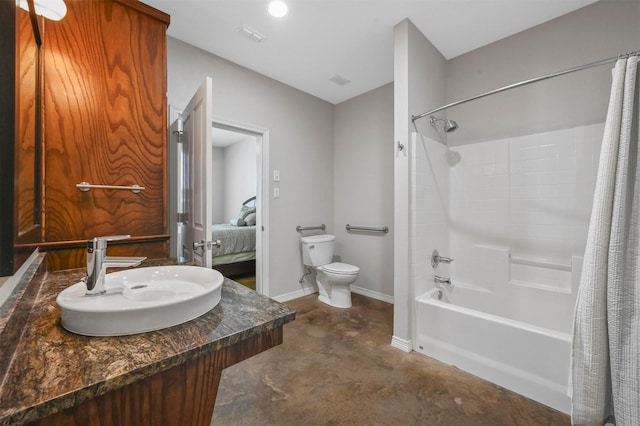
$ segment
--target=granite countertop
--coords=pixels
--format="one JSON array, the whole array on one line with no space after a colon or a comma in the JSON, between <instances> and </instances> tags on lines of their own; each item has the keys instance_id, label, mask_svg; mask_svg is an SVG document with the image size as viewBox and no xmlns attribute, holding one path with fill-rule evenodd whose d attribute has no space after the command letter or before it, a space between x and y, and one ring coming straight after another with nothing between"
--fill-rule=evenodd
<instances>
[{"instance_id":1,"label":"granite countertop","mask_svg":"<svg viewBox=\"0 0 640 426\"><path fill-rule=\"evenodd\" d=\"M0 335L3 339L0 365L5 369L0 387L0 425L17 424L41 418L183 363L198 356L241 341L294 320L295 312L292 308L261 295L227 278L223 284L221 302L213 309L199 318L183 324L158 331L119 337L87 337L70 333L61 327L59 310L55 302L56 295L65 288L79 281L84 275L83 269L41 273L31 277L30 290L23 291L24 295L33 295L10 312L0 312ZM146 266L171 263L168 259L144 264ZM19 318L18 325L12 323L12 318ZM31 314L23 315L28 308Z\"/></svg>"}]
</instances>

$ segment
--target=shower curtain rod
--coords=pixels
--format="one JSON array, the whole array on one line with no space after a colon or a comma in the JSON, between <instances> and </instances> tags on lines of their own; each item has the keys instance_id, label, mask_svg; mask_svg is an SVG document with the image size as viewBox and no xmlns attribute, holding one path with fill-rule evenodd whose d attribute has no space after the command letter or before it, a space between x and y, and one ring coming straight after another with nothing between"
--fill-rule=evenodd
<instances>
[{"instance_id":1,"label":"shower curtain rod","mask_svg":"<svg viewBox=\"0 0 640 426\"><path fill-rule=\"evenodd\" d=\"M638 50L599 61L586 64L554 73L526 80L496 89L477 95L457 101L418 115L412 115L412 122L430 115L437 112L468 102L501 92L530 84L548 79L583 70L615 62L619 59L640 54L640 50Z\"/></svg>"}]
</instances>

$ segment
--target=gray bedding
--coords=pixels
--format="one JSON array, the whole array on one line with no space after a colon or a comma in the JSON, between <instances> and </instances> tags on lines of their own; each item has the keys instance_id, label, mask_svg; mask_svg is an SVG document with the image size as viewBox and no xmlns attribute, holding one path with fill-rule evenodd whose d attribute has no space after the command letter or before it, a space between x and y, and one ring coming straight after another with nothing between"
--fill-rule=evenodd
<instances>
[{"instance_id":1,"label":"gray bedding","mask_svg":"<svg viewBox=\"0 0 640 426\"><path fill-rule=\"evenodd\" d=\"M236 253L256 251L256 226L235 226L228 224L213 224L212 237L213 241L220 240L222 244L220 248L213 246L212 257Z\"/></svg>"}]
</instances>

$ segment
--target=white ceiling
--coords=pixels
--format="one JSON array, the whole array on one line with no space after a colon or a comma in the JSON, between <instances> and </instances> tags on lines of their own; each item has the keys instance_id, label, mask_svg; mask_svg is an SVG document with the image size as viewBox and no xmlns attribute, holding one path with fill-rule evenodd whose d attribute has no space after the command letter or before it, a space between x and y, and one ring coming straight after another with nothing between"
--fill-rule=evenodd
<instances>
[{"instance_id":1,"label":"white ceiling","mask_svg":"<svg viewBox=\"0 0 640 426\"><path fill-rule=\"evenodd\" d=\"M597 0L286 0L289 6L289 15L280 19L271 17L266 11L269 0L143 0L148 4L171 15L171 24L168 30L169 35L281 82L335 104L393 81L393 29L396 24L408 17L445 57L449 59L593 3ZM241 26L248 26L265 37L261 43L256 43L240 33ZM341 86L329 80L337 75L351 82Z\"/></svg>"}]
</instances>

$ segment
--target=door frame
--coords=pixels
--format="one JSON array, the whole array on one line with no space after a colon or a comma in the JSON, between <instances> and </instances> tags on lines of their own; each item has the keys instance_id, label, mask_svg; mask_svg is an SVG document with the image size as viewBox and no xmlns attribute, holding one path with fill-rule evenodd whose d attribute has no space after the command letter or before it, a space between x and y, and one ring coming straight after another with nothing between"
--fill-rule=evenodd
<instances>
[{"instance_id":1,"label":"door frame","mask_svg":"<svg viewBox=\"0 0 640 426\"><path fill-rule=\"evenodd\" d=\"M256 291L266 296L270 296L269 278L270 274L269 249L269 210L270 202L269 179L269 129L263 127L231 120L214 115L212 125L214 127L246 134L257 138L257 194L261 195L256 200L257 211L256 222ZM179 189L171 186L178 180L177 159L180 154L177 142L177 134L170 128L169 133L168 165L169 169L169 194L168 199L170 206L168 210L168 220L171 237L179 240L177 225L177 205ZM169 104L169 125L173 124L177 119L181 117L182 111ZM170 256L174 258L177 254L173 249L176 244L175 242L170 244Z\"/></svg>"},{"instance_id":2,"label":"door frame","mask_svg":"<svg viewBox=\"0 0 640 426\"><path fill-rule=\"evenodd\" d=\"M219 117L214 115L212 126L216 128L232 131L249 135L255 137L257 141L257 195L259 195L256 200L257 211L256 222L256 291L261 294L269 296L269 219L269 207L270 201L269 194L269 129L263 127Z\"/></svg>"},{"instance_id":3,"label":"door frame","mask_svg":"<svg viewBox=\"0 0 640 426\"><path fill-rule=\"evenodd\" d=\"M168 172L167 176L168 198L167 221L170 235L169 248L169 258L178 258L180 262L184 262L179 247L182 247L182 235L183 229L178 227L178 206L182 201L181 187L183 175L182 165L178 164L182 161L182 151L181 140L182 134L176 123L181 117L183 110L175 107L169 104L168 109L168 153L167 164Z\"/></svg>"}]
</instances>

